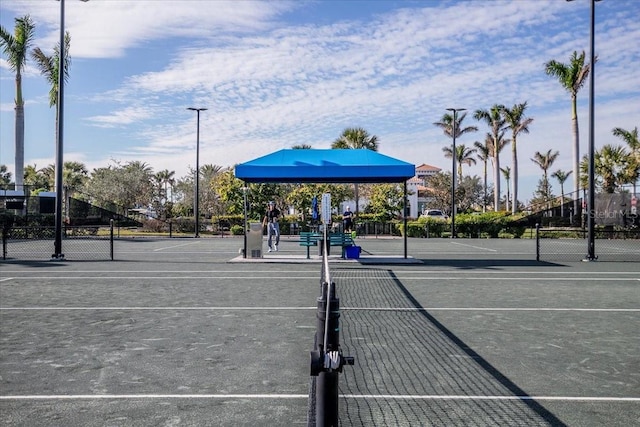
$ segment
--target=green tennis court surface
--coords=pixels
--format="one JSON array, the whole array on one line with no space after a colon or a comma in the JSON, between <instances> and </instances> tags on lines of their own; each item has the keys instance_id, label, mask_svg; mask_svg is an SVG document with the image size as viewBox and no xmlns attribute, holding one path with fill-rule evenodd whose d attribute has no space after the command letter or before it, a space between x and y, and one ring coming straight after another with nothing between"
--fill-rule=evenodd
<instances>
[{"instance_id":1,"label":"green tennis court surface","mask_svg":"<svg viewBox=\"0 0 640 427\"><path fill-rule=\"evenodd\" d=\"M283 238L278 255L283 262L259 263L231 263L243 241L237 238L116 241L116 261L12 261L0 263L0 410L2 425L59 426L222 425L306 425L309 376L309 352L313 345L320 265L290 261L304 253L295 240ZM340 376L340 421L342 425L449 425L599 425L628 426L640 423L640 269L636 263L534 262L532 241L409 239L409 255L423 263L412 265L365 265L355 262L331 264L341 304L341 343L345 354L357 358ZM402 254L402 239L357 239L368 255L392 258Z\"/></svg>"}]
</instances>

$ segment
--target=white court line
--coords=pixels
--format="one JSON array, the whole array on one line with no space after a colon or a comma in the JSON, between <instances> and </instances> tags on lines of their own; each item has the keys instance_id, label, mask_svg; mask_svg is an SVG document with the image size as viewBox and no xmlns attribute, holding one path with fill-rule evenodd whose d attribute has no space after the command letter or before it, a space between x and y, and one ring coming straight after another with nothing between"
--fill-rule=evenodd
<instances>
[{"instance_id":1,"label":"white court line","mask_svg":"<svg viewBox=\"0 0 640 427\"><path fill-rule=\"evenodd\" d=\"M342 394L338 396L347 399L376 399L399 400L466 400L487 401L491 400L498 401L555 401L598 402L640 402L640 397L577 396L548 396L508 395L504 396L480 395L416 395L364 394L360 395L352 394ZM13 400L111 400L134 399L309 399L308 394L130 394L112 395L92 395L24 395L0 396L0 400L8 401Z\"/></svg>"},{"instance_id":2,"label":"white court line","mask_svg":"<svg viewBox=\"0 0 640 427\"><path fill-rule=\"evenodd\" d=\"M14 279L11 277L6 278L0 279L0 282L3 282L8 281Z\"/></svg>"},{"instance_id":3,"label":"white court line","mask_svg":"<svg viewBox=\"0 0 640 427\"><path fill-rule=\"evenodd\" d=\"M448 311L519 311L523 312L532 311L549 311L562 312L566 311L571 312L640 312L640 308L623 309L591 308L545 308L535 307L531 308L505 307L500 308L492 307L433 307L429 308L410 307L404 308L400 307L396 308L374 307L341 307L340 310L360 311L358 310L369 311L398 311L415 312Z\"/></svg>"},{"instance_id":4,"label":"white court line","mask_svg":"<svg viewBox=\"0 0 640 427\"><path fill-rule=\"evenodd\" d=\"M247 311L253 310L258 311L285 311L308 310L317 310L316 306L300 307L253 307L249 306L241 307L179 307L150 307L135 306L131 307L0 307L0 311L89 311L165 311L169 310L174 311Z\"/></svg>"},{"instance_id":5,"label":"white court line","mask_svg":"<svg viewBox=\"0 0 640 427\"><path fill-rule=\"evenodd\" d=\"M153 250L154 252L170 249L187 246L192 245L197 243L199 242L191 242L187 243L176 245L165 247L158 248Z\"/></svg>"},{"instance_id":6,"label":"white court line","mask_svg":"<svg viewBox=\"0 0 640 427\"><path fill-rule=\"evenodd\" d=\"M493 252L497 252L497 250L493 249L486 248L472 245L468 244L461 243L457 242L449 242L452 244L457 245L474 248L474 249L478 249Z\"/></svg>"},{"instance_id":7,"label":"white court line","mask_svg":"<svg viewBox=\"0 0 640 427\"><path fill-rule=\"evenodd\" d=\"M145 307L141 306L121 307L112 307L0 307L0 311L286 311L309 310L317 310L316 306L284 307L244 306L220 306L186 307L182 306L170 307L165 306L157 307ZM344 311L378 311L401 312L422 312L445 311L482 311L486 312L507 311L530 312L541 311L564 312L640 312L640 308L575 308L521 307L404 307L347 307L339 308Z\"/></svg>"},{"instance_id":8,"label":"white court line","mask_svg":"<svg viewBox=\"0 0 640 427\"><path fill-rule=\"evenodd\" d=\"M596 401L619 402L640 402L640 397L591 397L587 396L583 397L577 396L521 396L517 395L507 396L457 395L386 395L341 395L339 397L355 399L378 399L401 400L481 400L533 401L582 401L591 402Z\"/></svg>"},{"instance_id":9,"label":"white court line","mask_svg":"<svg viewBox=\"0 0 640 427\"><path fill-rule=\"evenodd\" d=\"M14 280L99 280L226 280L249 279L264 279L264 277L254 276L119 276L115 277L97 276L86 276L78 277L64 276L56 277L31 276L27 277L14 278ZM533 281L598 281L602 282L629 281L639 281L640 279L624 277L617 278L609 277L504 277L475 277L471 278L459 277L435 277L431 276L417 277L409 277L395 276L401 280L417 280L432 281L457 280L476 281L480 280L503 281L512 281L516 280ZM303 279L317 279L316 275L310 276L269 276L268 279L294 280ZM387 277L365 277L357 279L370 281L381 280L391 280ZM349 280L349 278L337 279L340 280Z\"/></svg>"},{"instance_id":10,"label":"white court line","mask_svg":"<svg viewBox=\"0 0 640 427\"><path fill-rule=\"evenodd\" d=\"M614 274L640 276L640 271L617 271L613 272L599 271L547 271L525 270L510 271L486 270L481 269L473 270L425 270L414 271L401 269L398 269L393 272L397 276L416 274L441 274L448 275L455 274L468 275L472 272L474 274L491 274L496 275L519 274L537 274L580 275L587 275L592 276L597 274L606 275L610 275ZM140 273L172 273L191 274L200 273L204 274L239 273L247 274L247 270L154 270L152 271L140 271ZM119 270L73 270L73 273L121 273L132 274L130 272ZM60 271L59 268L52 269L42 268L38 268L38 272L57 273L67 273L70 271ZM23 274L30 272L27 270L4 270L5 273L16 273ZM309 274L308 270L293 270L287 272L290 274ZM274 273L274 270L253 270L252 268L251 273ZM369 269L363 269L363 271L369 271ZM388 270L388 268L383 269Z\"/></svg>"}]
</instances>

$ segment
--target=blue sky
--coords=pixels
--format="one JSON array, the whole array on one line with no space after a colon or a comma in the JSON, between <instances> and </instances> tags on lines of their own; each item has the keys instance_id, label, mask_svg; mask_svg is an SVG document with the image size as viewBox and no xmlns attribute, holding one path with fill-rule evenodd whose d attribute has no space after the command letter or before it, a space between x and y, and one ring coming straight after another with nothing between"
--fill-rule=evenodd
<instances>
[{"instance_id":1,"label":"blue sky","mask_svg":"<svg viewBox=\"0 0 640 427\"><path fill-rule=\"evenodd\" d=\"M83 161L91 170L118 161L141 160L158 170L169 169L181 178L195 165L196 117L187 107L206 107L208 111L201 113L200 162L229 166L299 143L326 149L345 127L362 126L380 139L380 152L418 165L425 162L448 170L451 162L443 157L442 147L451 143L432 123L440 120L446 108L488 109L494 104L529 103L528 116L535 118L528 135L519 137L520 200L530 199L541 172L530 160L536 151L559 150L561 154L552 169L572 170L570 98L558 82L544 73L544 63L552 58L567 63L573 50L589 50L589 0L345 1L321 1L93 0L85 2L66 0L66 28L70 33L72 63L69 82L65 87L65 160ZM636 0L604 0L596 4L596 146L620 141L610 134L614 127L632 129L640 124L640 3ZM41 168L54 162L55 111L48 106L49 86L29 61L23 80L26 119L25 162ZM50 54L59 37L59 2L48 0L13 0L0 2L0 24L13 33L14 18L30 13L37 26L35 45ZM0 162L14 171L14 77L3 56L0 60ZM578 94L582 154L586 152L588 140L588 85ZM479 125L481 131L461 137L457 142L469 145L484 139L487 128L468 116L465 125ZM509 146L501 155L501 166L511 164ZM464 171L482 175L480 163ZM560 186L552 181L556 194Z\"/></svg>"}]
</instances>

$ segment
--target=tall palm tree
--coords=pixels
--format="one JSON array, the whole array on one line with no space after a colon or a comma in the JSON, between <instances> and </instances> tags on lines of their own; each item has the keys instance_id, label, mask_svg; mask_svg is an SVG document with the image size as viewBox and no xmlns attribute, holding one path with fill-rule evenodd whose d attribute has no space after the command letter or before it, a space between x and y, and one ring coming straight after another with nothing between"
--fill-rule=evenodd
<instances>
[{"instance_id":1,"label":"tall palm tree","mask_svg":"<svg viewBox=\"0 0 640 427\"><path fill-rule=\"evenodd\" d=\"M65 56L61 62L60 53L61 47L59 43L54 47L54 52L52 56L47 55L37 46L32 52L32 58L35 62L41 73L47 80L51 86L49 93L49 107L58 106L58 101L60 64L62 61L62 69L64 81L68 81L70 61L69 53L70 43L70 35L66 31L64 40ZM70 176L65 176L65 166L63 163L63 172L62 185L65 193L63 197L64 203L63 208L64 212L68 212L69 200L67 187L70 183L64 180ZM59 110L60 109L56 108L55 118L56 134L56 144L59 138L58 132Z\"/></svg>"},{"instance_id":2,"label":"tall palm tree","mask_svg":"<svg viewBox=\"0 0 640 427\"><path fill-rule=\"evenodd\" d=\"M637 194L637 182L640 177L640 141L638 135L638 128L636 127L630 131L617 127L612 130L613 135L620 138L625 141L630 151L629 179L633 186L633 191L634 195Z\"/></svg>"},{"instance_id":3,"label":"tall palm tree","mask_svg":"<svg viewBox=\"0 0 640 427\"><path fill-rule=\"evenodd\" d=\"M60 43L55 46L53 55L49 56L44 53L39 47L34 48L32 54L32 58L36 63L39 70L49 83L51 87L49 94L49 107L57 106L58 102L58 92L60 65ZM67 31L65 34L64 43L65 58L63 58L63 63L64 81L67 82L69 75L69 69L71 62L69 55L70 45L70 36ZM58 110L56 107L56 117L55 121L56 127L56 137L57 139L58 119Z\"/></svg>"},{"instance_id":4,"label":"tall palm tree","mask_svg":"<svg viewBox=\"0 0 640 427\"><path fill-rule=\"evenodd\" d=\"M486 135L489 139L489 140L485 140L485 144L483 144L478 141L474 142L474 146L476 147L477 155L478 159L483 162L483 212L486 212L487 186L487 168L488 162L491 157L490 146L489 148L490 139L490 135Z\"/></svg>"},{"instance_id":5,"label":"tall palm tree","mask_svg":"<svg viewBox=\"0 0 640 427\"><path fill-rule=\"evenodd\" d=\"M435 122L432 124L442 129L445 135L453 139L453 120L454 122L453 114L446 113L441 118L440 122ZM463 135L469 133L478 131L477 126L469 126L463 127L462 124L467 114L466 112L456 116L456 121L455 125L456 133L456 139Z\"/></svg>"},{"instance_id":6,"label":"tall palm tree","mask_svg":"<svg viewBox=\"0 0 640 427\"><path fill-rule=\"evenodd\" d=\"M492 151L494 179L494 211L500 211L500 151L509 140L500 140L504 135L505 121L501 114L505 106L496 104L488 110L477 109L474 115L475 120L485 121L489 127L492 140Z\"/></svg>"},{"instance_id":7,"label":"tall palm tree","mask_svg":"<svg viewBox=\"0 0 640 427\"><path fill-rule=\"evenodd\" d=\"M537 150L536 152L531 160L540 167L543 171L543 178L545 183L548 183L548 170L552 165L555 161L559 155L558 151L553 152L550 148L545 154L541 153ZM548 190L548 184L547 187L547 194L545 194L546 199L548 200L550 196Z\"/></svg>"},{"instance_id":8,"label":"tall palm tree","mask_svg":"<svg viewBox=\"0 0 640 427\"><path fill-rule=\"evenodd\" d=\"M572 171L570 171L566 172L561 170L556 170L552 175L552 177L556 178L560 185L561 189L561 217L564 217L564 184L569 177L572 173Z\"/></svg>"},{"instance_id":9,"label":"tall palm tree","mask_svg":"<svg viewBox=\"0 0 640 427\"><path fill-rule=\"evenodd\" d=\"M22 189L24 181L24 101L22 91L22 71L26 63L29 49L34 37L35 31L35 25L29 16L29 15L15 19L15 24L14 35L12 35L4 28L0 26L0 43L10 69L15 73L16 92L15 101L15 190Z\"/></svg>"},{"instance_id":10,"label":"tall palm tree","mask_svg":"<svg viewBox=\"0 0 640 427\"><path fill-rule=\"evenodd\" d=\"M439 122L435 122L432 124L442 129L445 135L453 139L454 135L453 131L455 127L455 137L456 139L465 134L472 132L475 132L479 129L475 126L469 126L463 127L462 123L468 114L465 112L458 115L447 113L444 114ZM454 187L456 179L455 173L452 171L451 179ZM455 118L455 124L454 121L454 116Z\"/></svg>"},{"instance_id":11,"label":"tall palm tree","mask_svg":"<svg viewBox=\"0 0 640 427\"><path fill-rule=\"evenodd\" d=\"M505 179L507 187L506 201L505 206L507 211L509 210L510 192L511 170L512 169L508 166L505 167L500 169Z\"/></svg>"},{"instance_id":12,"label":"tall palm tree","mask_svg":"<svg viewBox=\"0 0 640 427\"><path fill-rule=\"evenodd\" d=\"M525 101L524 103L516 104L510 109L505 107L502 111L502 114L506 124L512 131L511 139L512 157L512 182L513 194L512 213L515 214L518 208L518 169L517 146L517 136L521 133L529 133L529 125L533 122L534 118L529 118L525 116L525 111L527 107L527 102Z\"/></svg>"},{"instance_id":13,"label":"tall palm tree","mask_svg":"<svg viewBox=\"0 0 640 427\"><path fill-rule=\"evenodd\" d=\"M165 205L168 197L168 186L173 184L175 181L174 176L175 178L175 171L170 171L167 169L160 171L155 174L157 181L164 187L164 191Z\"/></svg>"},{"instance_id":14,"label":"tall palm tree","mask_svg":"<svg viewBox=\"0 0 640 427\"><path fill-rule=\"evenodd\" d=\"M551 60L545 64L545 70L546 74L557 78L562 87L568 91L571 97L573 144L573 171L574 179L574 212L578 212L578 196L580 187L578 178L580 172L579 168L580 158L579 132L577 110L577 94L587 80L590 70L591 64L585 64L585 53L583 50L580 54L574 51L568 64L561 63L555 60Z\"/></svg>"},{"instance_id":15,"label":"tall palm tree","mask_svg":"<svg viewBox=\"0 0 640 427\"><path fill-rule=\"evenodd\" d=\"M357 127L353 128L346 128L338 138L332 143L331 148L334 149L368 149L373 151L377 151L379 146L378 137L374 135L370 135L364 128ZM356 219L359 214L359 193L358 184L354 183L355 213Z\"/></svg>"},{"instance_id":16,"label":"tall palm tree","mask_svg":"<svg viewBox=\"0 0 640 427\"><path fill-rule=\"evenodd\" d=\"M465 164L469 166L476 164L476 159L472 156L477 152L477 148L466 147L465 144L460 144L456 146L456 156L457 170L459 182L461 182L463 174L462 171L462 165ZM442 151L443 150L445 157L451 159L453 154L452 147L443 147Z\"/></svg>"}]
</instances>

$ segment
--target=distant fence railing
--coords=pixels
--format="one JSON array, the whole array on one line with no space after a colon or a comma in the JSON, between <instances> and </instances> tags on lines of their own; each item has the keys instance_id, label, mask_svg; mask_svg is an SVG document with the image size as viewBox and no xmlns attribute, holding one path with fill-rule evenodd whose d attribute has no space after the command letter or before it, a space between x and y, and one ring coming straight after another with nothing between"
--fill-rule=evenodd
<instances>
[{"instance_id":1,"label":"distant fence railing","mask_svg":"<svg viewBox=\"0 0 640 427\"><path fill-rule=\"evenodd\" d=\"M17 227L6 227L2 229L2 260L49 260L55 252L54 246L55 232L55 227ZM62 251L65 260L114 260L113 231L113 223L108 228L93 226L63 226ZM102 229L107 232L101 233Z\"/></svg>"},{"instance_id":2,"label":"distant fence railing","mask_svg":"<svg viewBox=\"0 0 640 427\"><path fill-rule=\"evenodd\" d=\"M587 229L561 228L544 228L536 227L536 261L579 261L587 258L588 242ZM640 229L623 230L607 229L599 229L594 231L594 242L596 259L602 261L617 261L640 262Z\"/></svg>"}]
</instances>

